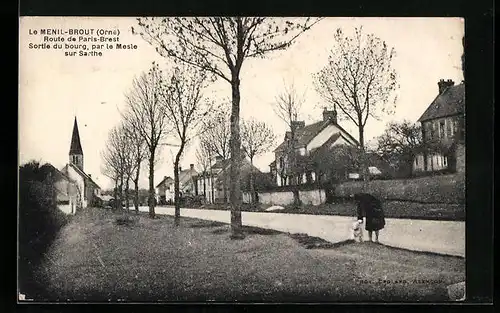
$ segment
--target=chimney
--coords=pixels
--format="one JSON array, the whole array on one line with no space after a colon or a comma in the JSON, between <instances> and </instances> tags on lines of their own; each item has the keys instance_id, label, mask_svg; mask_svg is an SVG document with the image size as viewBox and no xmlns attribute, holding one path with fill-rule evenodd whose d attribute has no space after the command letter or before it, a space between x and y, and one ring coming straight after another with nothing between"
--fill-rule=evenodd
<instances>
[{"instance_id":1,"label":"chimney","mask_svg":"<svg viewBox=\"0 0 500 313\"><path fill-rule=\"evenodd\" d=\"M194 164L190 164L190 170L194 170Z\"/></svg>"},{"instance_id":2,"label":"chimney","mask_svg":"<svg viewBox=\"0 0 500 313\"><path fill-rule=\"evenodd\" d=\"M182 167L180 165L179 167L179 172L183 171L182 170Z\"/></svg>"},{"instance_id":3,"label":"chimney","mask_svg":"<svg viewBox=\"0 0 500 313\"><path fill-rule=\"evenodd\" d=\"M446 80L442 79L438 82L439 94L441 94L448 88L454 85L454 81L453 81L450 79Z\"/></svg>"},{"instance_id":4,"label":"chimney","mask_svg":"<svg viewBox=\"0 0 500 313\"><path fill-rule=\"evenodd\" d=\"M91 174L88 174L89 177L92 178Z\"/></svg>"},{"instance_id":5,"label":"chimney","mask_svg":"<svg viewBox=\"0 0 500 313\"><path fill-rule=\"evenodd\" d=\"M335 109L333 110L327 110L326 106L323 111L323 121L327 121L329 120L336 124L337 122L337 113Z\"/></svg>"}]
</instances>

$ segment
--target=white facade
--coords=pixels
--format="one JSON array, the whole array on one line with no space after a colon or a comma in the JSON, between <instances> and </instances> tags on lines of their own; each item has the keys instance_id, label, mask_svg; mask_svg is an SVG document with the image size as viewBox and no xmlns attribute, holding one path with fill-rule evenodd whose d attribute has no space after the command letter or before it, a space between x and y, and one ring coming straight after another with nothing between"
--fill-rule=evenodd
<instances>
[{"instance_id":1,"label":"white facade","mask_svg":"<svg viewBox=\"0 0 500 313\"><path fill-rule=\"evenodd\" d=\"M347 141L343 135L349 136L346 134L334 124L330 124L326 127L319 133L307 144L306 149L306 155L307 152L320 147L324 145L333 135L339 133L342 135L331 145L333 146L342 144L355 145L356 143L352 141Z\"/></svg>"},{"instance_id":2,"label":"white facade","mask_svg":"<svg viewBox=\"0 0 500 313\"><path fill-rule=\"evenodd\" d=\"M66 168L67 169L66 174L74 183L77 189L77 207L79 202L83 208L87 207L87 201L84 196L85 184L85 178L76 171L73 167L68 165Z\"/></svg>"}]
</instances>

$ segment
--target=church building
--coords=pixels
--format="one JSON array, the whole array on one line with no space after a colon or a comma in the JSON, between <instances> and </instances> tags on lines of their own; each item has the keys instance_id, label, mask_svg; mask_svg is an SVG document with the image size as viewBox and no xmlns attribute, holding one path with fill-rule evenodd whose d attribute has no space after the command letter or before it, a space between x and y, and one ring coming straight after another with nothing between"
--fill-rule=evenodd
<instances>
[{"instance_id":1,"label":"church building","mask_svg":"<svg viewBox=\"0 0 500 313\"><path fill-rule=\"evenodd\" d=\"M71 194L72 198L75 198L75 203L71 205L76 206L76 209L83 208L90 206L95 206L99 204L100 200L100 188L92 179L90 174L86 174L84 170L84 155L80 139L77 120L75 116L69 154L69 163L65 165L61 172L69 178L72 182Z\"/></svg>"}]
</instances>

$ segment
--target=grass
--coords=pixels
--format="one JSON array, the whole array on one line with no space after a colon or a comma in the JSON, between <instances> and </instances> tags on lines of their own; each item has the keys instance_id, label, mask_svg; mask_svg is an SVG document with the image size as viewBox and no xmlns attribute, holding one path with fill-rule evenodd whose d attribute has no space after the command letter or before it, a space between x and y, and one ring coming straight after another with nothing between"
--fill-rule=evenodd
<instances>
[{"instance_id":1,"label":"grass","mask_svg":"<svg viewBox=\"0 0 500 313\"><path fill-rule=\"evenodd\" d=\"M455 204L427 204L403 201L383 201L384 211L387 218L401 218L416 219L437 220L460 221L465 221L465 205ZM310 205L302 205L299 207L285 206L285 210L271 211L275 213L308 214L317 215L355 216L356 210L355 204L347 201L341 202L332 204ZM242 211L253 212L268 212L264 210L272 205L267 205L259 204L255 205L245 204L242 207ZM213 204L201 206L200 209L206 209L219 210L230 209L221 205Z\"/></svg>"},{"instance_id":2,"label":"grass","mask_svg":"<svg viewBox=\"0 0 500 313\"><path fill-rule=\"evenodd\" d=\"M446 285L465 280L465 260L461 258L432 255L391 248L379 244L346 242L342 244L332 245L321 239L301 234L291 235L272 230L244 227L246 238L242 240L229 240L230 230L227 224L182 217L180 226L175 228L172 217L164 216L152 220L142 213L134 217L135 222L125 225L115 224L124 214L93 210L76 217L69 225L64 228L50 250L47 259L40 270L41 277L45 278L46 294L54 301L182 301L242 301L265 302L280 301L284 302L321 301L447 301Z\"/></svg>"}]
</instances>

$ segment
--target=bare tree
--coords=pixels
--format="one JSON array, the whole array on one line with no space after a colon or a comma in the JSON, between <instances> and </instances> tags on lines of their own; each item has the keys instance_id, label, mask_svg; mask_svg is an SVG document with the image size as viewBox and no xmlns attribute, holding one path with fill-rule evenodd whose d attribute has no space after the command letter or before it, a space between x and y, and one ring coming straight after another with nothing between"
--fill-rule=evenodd
<instances>
[{"instance_id":1,"label":"bare tree","mask_svg":"<svg viewBox=\"0 0 500 313\"><path fill-rule=\"evenodd\" d=\"M207 153L211 156L217 156L224 160L230 159L230 138L231 134L230 121L230 114L224 103L218 108L213 110L211 114L205 119L203 127L203 134L200 138L200 146L204 149L208 150ZM226 178L223 181L223 196L224 202L227 202L228 185ZM211 172L212 186L213 188L213 177ZM212 195L214 194L212 189ZM221 164L225 165L226 163Z\"/></svg>"},{"instance_id":2,"label":"bare tree","mask_svg":"<svg viewBox=\"0 0 500 313\"><path fill-rule=\"evenodd\" d=\"M147 146L139 133L135 131L133 127L133 123L129 123L128 119L133 118L129 115L125 114L124 117L124 130L127 137L131 152L131 171L133 172L133 176L132 180L134 184L134 207L137 214L139 213L139 185L140 173L143 162L147 157Z\"/></svg>"},{"instance_id":3,"label":"bare tree","mask_svg":"<svg viewBox=\"0 0 500 313\"><path fill-rule=\"evenodd\" d=\"M290 181L293 187L294 201L294 205L300 205L300 200L298 186L299 181L298 180L299 176L297 164L296 137L296 131L297 123L304 100L304 95L299 95L293 83L285 86L284 91L277 96L273 105L273 109L276 114L287 126L289 130L285 139L285 152L284 154L287 160L286 166L282 169L282 173L287 175L290 177Z\"/></svg>"},{"instance_id":4,"label":"bare tree","mask_svg":"<svg viewBox=\"0 0 500 313\"><path fill-rule=\"evenodd\" d=\"M133 80L132 87L126 95L127 110L125 111L127 126L139 135L144 142L147 148L148 163L149 171L149 214L151 218L155 216L155 201L154 176L155 158L161 147L161 141L165 138L169 131L168 124L169 121L165 113L164 104L164 85L165 83L162 72L155 62L152 67L148 72Z\"/></svg>"},{"instance_id":5,"label":"bare tree","mask_svg":"<svg viewBox=\"0 0 500 313\"><path fill-rule=\"evenodd\" d=\"M383 159L392 163L396 163L397 170L407 172L405 176L413 176L413 163L417 155L429 153L441 153L446 154L446 149L439 140L435 140L430 138L423 140L422 131L422 127L407 120L400 122L393 122L389 123L383 134L377 138L377 152Z\"/></svg>"},{"instance_id":6,"label":"bare tree","mask_svg":"<svg viewBox=\"0 0 500 313\"><path fill-rule=\"evenodd\" d=\"M211 168L212 162L210 149L207 149L206 145L203 145L202 140L200 140L200 142L199 146L196 150L195 155L196 155L197 163L201 172L201 176L203 180L203 195L206 200L207 198L207 193L206 178L211 179L211 172L209 175L209 171ZM213 192L213 185L212 187L212 194Z\"/></svg>"},{"instance_id":7,"label":"bare tree","mask_svg":"<svg viewBox=\"0 0 500 313\"><path fill-rule=\"evenodd\" d=\"M298 22L281 18L249 17L222 17L200 18L175 17L170 18L139 18L140 33L144 39L154 46L161 55L199 68L225 80L231 85L232 91L231 124L231 147L230 190L232 239L244 237L241 231L241 210L240 165L241 160L240 153L241 148L239 123L240 105L240 72L245 59L253 57L264 57L268 52L286 49L297 37L316 23L319 19L302 19Z\"/></svg>"},{"instance_id":8,"label":"bare tree","mask_svg":"<svg viewBox=\"0 0 500 313\"><path fill-rule=\"evenodd\" d=\"M271 128L266 123L257 121L253 119L242 120L241 128L242 148L250 160L251 165L250 174L250 190L252 203L256 204L255 189L253 163L255 157L267 152L272 146L275 143L276 137Z\"/></svg>"},{"instance_id":9,"label":"bare tree","mask_svg":"<svg viewBox=\"0 0 500 313\"><path fill-rule=\"evenodd\" d=\"M212 106L203 96L203 90L206 86L206 73L202 71L181 64L174 69L169 83L166 89L164 105L166 117L170 120L171 125L173 125L175 137L180 143L174 161L174 191L175 213L175 225L179 225L180 221L180 193L179 170L179 163L186 146L191 140L197 136L203 121L210 111Z\"/></svg>"},{"instance_id":10,"label":"bare tree","mask_svg":"<svg viewBox=\"0 0 500 313\"><path fill-rule=\"evenodd\" d=\"M395 50L388 47L386 42L372 34L364 34L361 26L355 29L353 37L347 35L339 28L333 35L334 43L326 66L314 76L316 89L325 100L332 105L335 111L339 110L339 118L348 120L355 124L358 129L360 147L364 155L364 130L369 117L380 119L381 114L392 114L396 99L394 93L398 88L396 72L392 65L395 54ZM366 172L366 163L361 171Z\"/></svg>"},{"instance_id":11,"label":"bare tree","mask_svg":"<svg viewBox=\"0 0 500 313\"><path fill-rule=\"evenodd\" d=\"M115 185L114 191L115 207L117 210L123 198L123 186L126 173L126 166L125 143L123 135L118 127L113 127L110 132L109 132L105 150L101 152L101 156L103 163L102 169L101 170L103 174L114 181Z\"/></svg>"}]
</instances>

